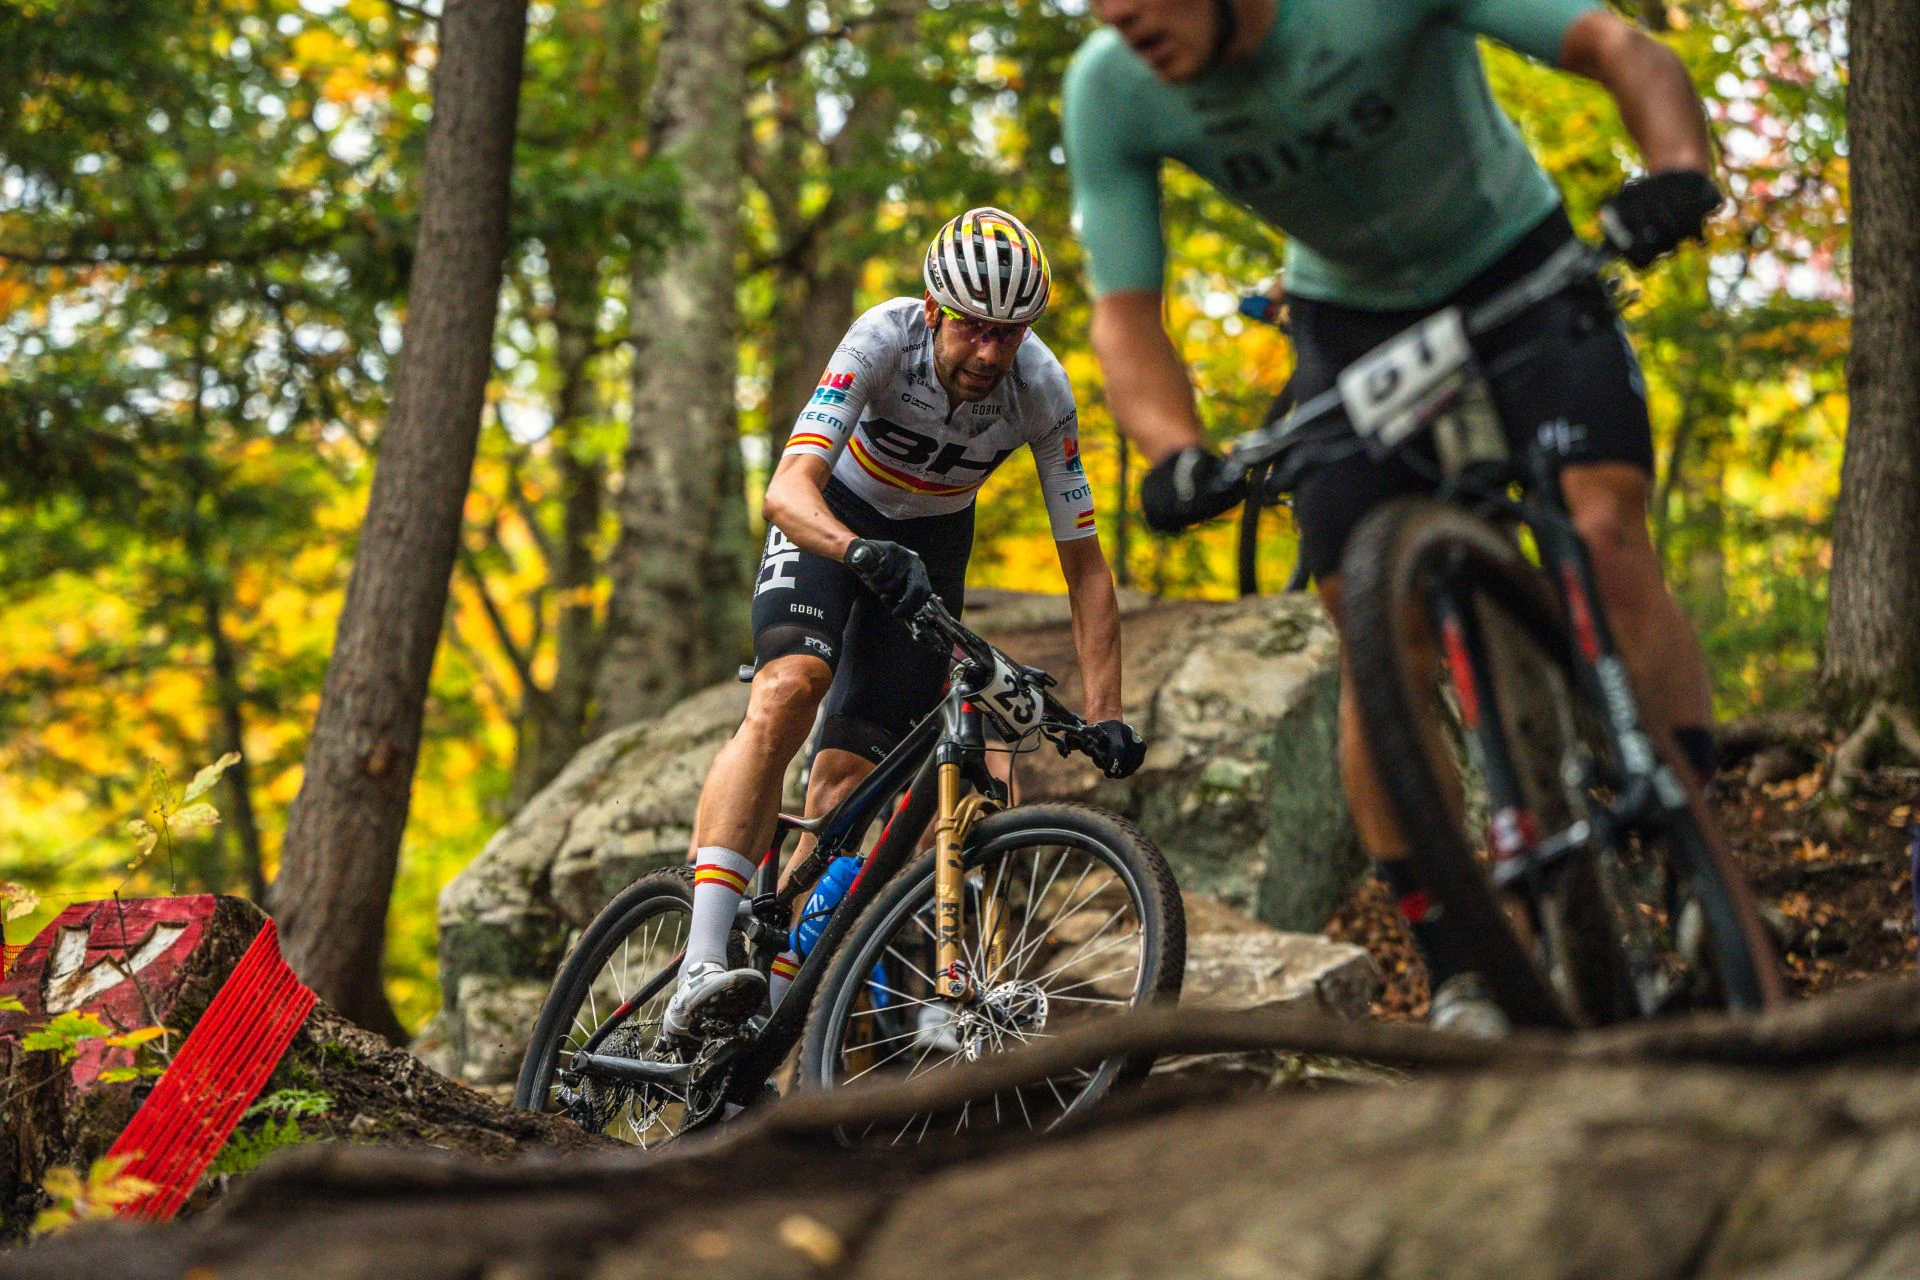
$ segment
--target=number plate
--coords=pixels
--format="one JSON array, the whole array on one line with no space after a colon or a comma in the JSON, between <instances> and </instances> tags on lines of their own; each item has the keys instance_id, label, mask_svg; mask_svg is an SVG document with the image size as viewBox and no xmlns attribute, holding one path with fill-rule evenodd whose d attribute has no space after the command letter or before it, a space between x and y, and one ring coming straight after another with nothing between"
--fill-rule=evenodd
<instances>
[{"instance_id":1,"label":"number plate","mask_svg":"<svg viewBox=\"0 0 1920 1280\"><path fill-rule=\"evenodd\" d=\"M1020 680L1004 658L996 654L994 677L980 695L982 706L1010 736L1017 737L1035 726L1039 721L1042 709L1041 698Z\"/></svg>"},{"instance_id":2,"label":"number plate","mask_svg":"<svg viewBox=\"0 0 1920 1280\"><path fill-rule=\"evenodd\" d=\"M1379 454L1394 448L1428 421L1432 402L1458 384L1459 375L1472 358L1459 309L1447 308L1411 327L1354 362L1338 376L1339 390L1353 427Z\"/></svg>"}]
</instances>

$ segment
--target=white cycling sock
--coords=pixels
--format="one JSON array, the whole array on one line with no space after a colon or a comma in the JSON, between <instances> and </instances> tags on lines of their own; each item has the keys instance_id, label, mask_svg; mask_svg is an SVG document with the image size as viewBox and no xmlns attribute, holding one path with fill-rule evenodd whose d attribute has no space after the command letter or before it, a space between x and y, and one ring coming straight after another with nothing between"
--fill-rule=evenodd
<instances>
[{"instance_id":1,"label":"white cycling sock","mask_svg":"<svg viewBox=\"0 0 1920 1280\"><path fill-rule=\"evenodd\" d=\"M714 963L727 968L727 940L740 901L756 868L755 862L738 853L719 846L701 847L697 852L692 915L682 970L704 963Z\"/></svg>"},{"instance_id":2,"label":"white cycling sock","mask_svg":"<svg viewBox=\"0 0 1920 1280\"><path fill-rule=\"evenodd\" d=\"M801 957L791 949L779 954L771 964L769 990L770 1008L777 1008L791 985L801 963Z\"/></svg>"}]
</instances>

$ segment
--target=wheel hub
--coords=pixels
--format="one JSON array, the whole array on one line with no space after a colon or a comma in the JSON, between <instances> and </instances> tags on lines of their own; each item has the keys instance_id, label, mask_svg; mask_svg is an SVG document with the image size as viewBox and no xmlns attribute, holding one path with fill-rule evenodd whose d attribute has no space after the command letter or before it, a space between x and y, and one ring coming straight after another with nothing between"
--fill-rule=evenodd
<instances>
[{"instance_id":1,"label":"wheel hub","mask_svg":"<svg viewBox=\"0 0 1920 1280\"><path fill-rule=\"evenodd\" d=\"M1031 981L1013 980L997 984L958 1015L957 1036L965 1059L973 1061L1017 1047L1045 1029L1049 1011L1048 997L1041 987Z\"/></svg>"}]
</instances>

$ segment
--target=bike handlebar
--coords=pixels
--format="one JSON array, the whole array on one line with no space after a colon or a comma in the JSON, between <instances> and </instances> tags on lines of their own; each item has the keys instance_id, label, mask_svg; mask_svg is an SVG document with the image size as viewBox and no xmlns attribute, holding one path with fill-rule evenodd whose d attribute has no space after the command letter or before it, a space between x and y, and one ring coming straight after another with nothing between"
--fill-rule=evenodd
<instances>
[{"instance_id":1,"label":"bike handlebar","mask_svg":"<svg viewBox=\"0 0 1920 1280\"><path fill-rule=\"evenodd\" d=\"M1343 403L1339 387L1331 388L1300 404L1280 421L1239 436L1230 448L1227 459L1237 480L1270 463L1275 469L1262 485L1264 493L1280 494L1294 491L1309 472L1365 447L1345 418L1333 416ZM1461 322L1470 337L1491 331L1568 286L1595 275L1621 255L1612 243L1593 244L1575 237L1528 274L1463 313ZM1248 495L1257 502L1262 495Z\"/></svg>"}]
</instances>

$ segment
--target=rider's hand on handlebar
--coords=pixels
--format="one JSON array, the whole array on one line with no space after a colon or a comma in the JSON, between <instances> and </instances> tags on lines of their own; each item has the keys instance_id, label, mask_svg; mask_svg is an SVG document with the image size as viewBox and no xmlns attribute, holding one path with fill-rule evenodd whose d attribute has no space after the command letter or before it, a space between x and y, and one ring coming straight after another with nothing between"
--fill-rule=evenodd
<instances>
[{"instance_id":1,"label":"rider's hand on handlebar","mask_svg":"<svg viewBox=\"0 0 1920 1280\"><path fill-rule=\"evenodd\" d=\"M855 539L849 546L845 562L869 589L884 603L895 618L904 620L913 617L934 593L924 562L916 552L898 543L880 540Z\"/></svg>"},{"instance_id":2,"label":"rider's hand on handlebar","mask_svg":"<svg viewBox=\"0 0 1920 1280\"><path fill-rule=\"evenodd\" d=\"M1158 462L1145 477L1141 492L1143 517L1149 528L1159 533L1174 533L1230 510L1247 496L1244 475L1218 454L1201 446L1190 446Z\"/></svg>"},{"instance_id":3,"label":"rider's hand on handlebar","mask_svg":"<svg viewBox=\"0 0 1920 1280\"><path fill-rule=\"evenodd\" d=\"M1118 779L1130 776L1142 765L1146 751L1146 742L1131 726L1120 720L1107 720L1088 726L1087 754L1107 777Z\"/></svg>"},{"instance_id":4,"label":"rider's hand on handlebar","mask_svg":"<svg viewBox=\"0 0 1920 1280\"><path fill-rule=\"evenodd\" d=\"M1707 174L1692 170L1676 170L1631 180L1601 207L1601 225L1609 242L1634 266L1643 268L1688 240L1701 238L1706 220L1723 202L1722 193Z\"/></svg>"}]
</instances>

